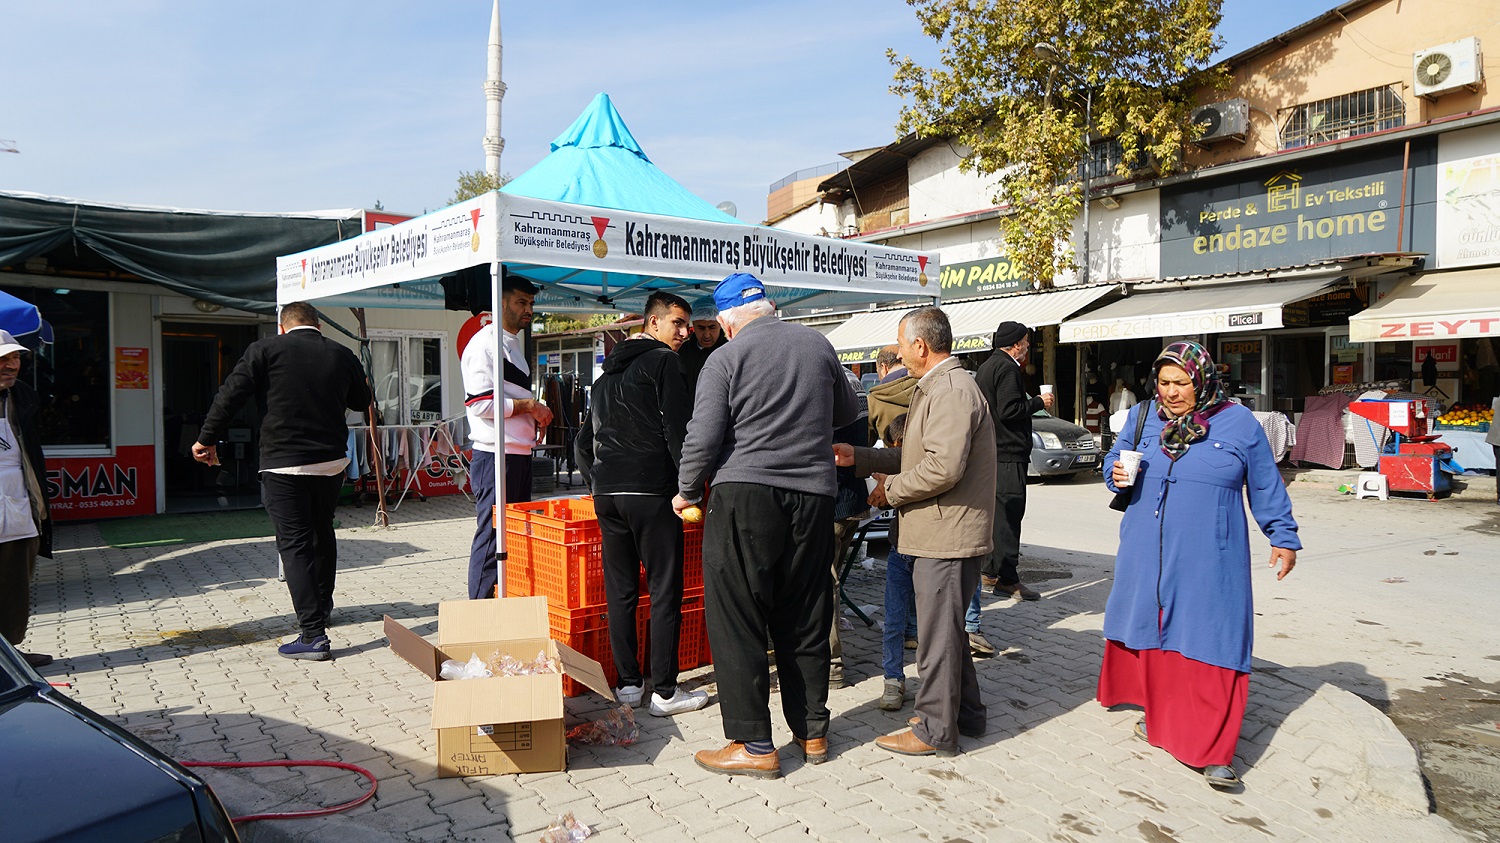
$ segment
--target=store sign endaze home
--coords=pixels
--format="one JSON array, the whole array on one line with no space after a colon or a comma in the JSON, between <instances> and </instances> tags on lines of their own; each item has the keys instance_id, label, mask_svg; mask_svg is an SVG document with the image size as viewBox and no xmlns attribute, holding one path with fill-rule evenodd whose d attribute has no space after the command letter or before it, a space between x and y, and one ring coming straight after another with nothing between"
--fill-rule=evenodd
<instances>
[{"instance_id":1,"label":"store sign endaze home","mask_svg":"<svg viewBox=\"0 0 1500 843\"><path fill-rule=\"evenodd\" d=\"M1343 256L1400 251L1401 157L1396 153L1361 158L1341 157L1340 164L1292 163L1277 169L1260 169L1251 174L1204 186L1197 184L1162 190L1161 274L1165 277L1230 274L1301 265ZM1415 207L1404 224L1411 229L1417 216ZM1434 210L1428 200L1420 207L1429 218Z\"/></svg>"}]
</instances>

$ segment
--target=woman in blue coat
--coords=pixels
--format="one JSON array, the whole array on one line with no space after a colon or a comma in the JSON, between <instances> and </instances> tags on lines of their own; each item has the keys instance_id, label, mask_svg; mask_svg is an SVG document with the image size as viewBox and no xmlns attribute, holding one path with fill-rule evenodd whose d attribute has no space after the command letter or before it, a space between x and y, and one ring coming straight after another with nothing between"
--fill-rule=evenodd
<instances>
[{"instance_id":1,"label":"woman in blue coat","mask_svg":"<svg viewBox=\"0 0 1500 843\"><path fill-rule=\"evenodd\" d=\"M1253 631L1251 572L1245 501L1272 546L1270 565L1278 568L1278 581L1292 571L1300 545L1289 499L1262 428L1248 409L1227 399L1211 356L1195 341L1167 345L1153 366L1156 400L1137 405L1104 464L1114 467L1105 484L1114 492L1127 491L1131 497L1122 521L1114 582L1106 607L1104 633L1106 644L1097 699L1104 705L1142 705L1146 718L1135 725L1136 734L1202 772L1210 785L1226 788L1239 784L1232 763L1247 701ZM1145 453L1133 486L1118 458L1122 448ZM1139 444L1129 441L1141 412L1147 413Z\"/></svg>"}]
</instances>

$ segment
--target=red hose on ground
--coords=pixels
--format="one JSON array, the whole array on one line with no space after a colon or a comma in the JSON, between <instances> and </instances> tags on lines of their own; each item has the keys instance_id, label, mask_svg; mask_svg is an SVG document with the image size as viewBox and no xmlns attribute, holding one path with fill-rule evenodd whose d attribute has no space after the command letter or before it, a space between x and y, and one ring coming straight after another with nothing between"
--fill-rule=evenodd
<instances>
[{"instance_id":1,"label":"red hose on ground","mask_svg":"<svg viewBox=\"0 0 1500 843\"><path fill-rule=\"evenodd\" d=\"M209 762L189 761L179 762L185 767L232 768L283 767L330 767L355 772L364 776L370 781L371 787L356 799L331 807L302 811L263 813L230 818L236 824L273 819L303 819L329 815L349 810L362 804L374 796L378 786L376 778L371 772L359 766L342 762L308 761L221 762Z\"/></svg>"}]
</instances>

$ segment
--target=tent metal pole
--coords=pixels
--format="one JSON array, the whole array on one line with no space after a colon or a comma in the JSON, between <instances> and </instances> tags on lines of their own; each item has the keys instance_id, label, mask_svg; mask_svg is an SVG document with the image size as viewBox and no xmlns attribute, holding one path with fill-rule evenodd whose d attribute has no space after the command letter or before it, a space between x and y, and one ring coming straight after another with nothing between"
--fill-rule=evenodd
<instances>
[{"instance_id":1,"label":"tent metal pole","mask_svg":"<svg viewBox=\"0 0 1500 843\"><path fill-rule=\"evenodd\" d=\"M504 520L506 503L505 493L504 382L500 375L504 358L503 339L504 330L501 283L502 266L499 260L491 263L491 316L496 328L494 335L495 348L493 358L496 362L495 381L494 423L496 439L495 480L494 484L496 505L492 518L492 523L497 532L496 541L497 597L503 597L505 593L507 555L507 544Z\"/></svg>"}]
</instances>

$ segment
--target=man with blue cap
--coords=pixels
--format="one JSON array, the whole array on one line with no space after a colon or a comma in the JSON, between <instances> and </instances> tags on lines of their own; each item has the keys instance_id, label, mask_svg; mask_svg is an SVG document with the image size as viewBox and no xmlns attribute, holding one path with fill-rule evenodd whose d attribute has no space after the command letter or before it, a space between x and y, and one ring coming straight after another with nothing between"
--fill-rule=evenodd
<instances>
[{"instance_id":1,"label":"man with blue cap","mask_svg":"<svg viewBox=\"0 0 1500 843\"><path fill-rule=\"evenodd\" d=\"M683 447L674 508L679 513L705 500L705 483L711 483L703 543L706 623L714 658L727 747L696 753L697 765L721 774L773 778L780 775L779 757L771 738L769 661L765 646L768 636L774 647L784 716L808 764L826 761L830 654L829 632L834 610L831 566L836 485L832 447L833 431L857 420L858 402L829 341L813 328L780 321L762 283L750 273L736 273L724 279L713 292L719 322L731 341L708 358L699 378L696 406Z\"/></svg>"}]
</instances>

